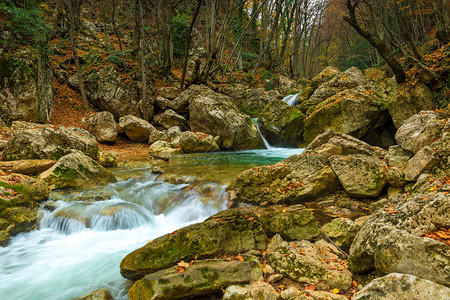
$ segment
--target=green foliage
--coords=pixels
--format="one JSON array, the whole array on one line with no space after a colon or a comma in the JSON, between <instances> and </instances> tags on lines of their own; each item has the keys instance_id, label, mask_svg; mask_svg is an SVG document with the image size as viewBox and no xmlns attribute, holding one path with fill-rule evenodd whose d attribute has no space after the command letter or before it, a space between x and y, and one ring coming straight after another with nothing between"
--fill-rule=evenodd
<instances>
[{"instance_id":1,"label":"green foliage","mask_svg":"<svg viewBox=\"0 0 450 300\"><path fill-rule=\"evenodd\" d=\"M242 58L244 62L250 62L257 59L258 57L259 56L255 53L248 52L242 51Z\"/></svg>"},{"instance_id":2,"label":"green foliage","mask_svg":"<svg viewBox=\"0 0 450 300\"><path fill-rule=\"evenodd\" d=\"M433 98L437 108L439 109L446 108L450 103L450 82L448 78L448 77L444 79L443 86L443 88L442 88L438 91L433 92Z\"/></svg>"},{"instance_id":3,"label":"green foliage","mask_svg":"<svg viewBox=\"0 0 450 300\"><path fill-rule=\"evenodd\" d=\"M30 52L26 51L21 51L13 54L5 54L0 60L0 87L11 86L15 84L22 84L26 82L29 77L34 77L38 67L34 64L27 63L26 59L31 59Z\"/></svg>"},{"instance_id":4,"label":"green foliage","mask_svg":"<svg viewBox=\"0 0 450 300\"><path fill-rule=\"evenodd\" d=\"M24 1L29 4L24 6L27 8L17 7L14 1L6 1L0 4L0 9L5 11L10 19L6 26L10 33L5 41L7 46L13 47L17 47L20 45L30 45L42 49L46 49L48 40L49 40L51 33L51 27L46 24L42 18L41 12L35 5L31 5L33 1Z\"/></svg>"},{"instance_id":5,"label":"green foliage","mask_svg":"<svg viewBox=\"0 0 450 300\"><path fill-rule=\"evenodd\" d=\"M263 71L260 77L261 81L262 82L266 80L269 80L273 78L274 76L271 72L267 70L263 70Z\"/></svg>"},{"instance_id":6,"label":"green foliage","mask_svg":"<svg viewBox=\"0 0 450 300\"><path fill-rule=\"evenodd\" d=\"M172 33L172 37L173 51L175 56L181 56L185 54L187 40L187 36L189 32L189 23L187 15L178 15L172 19L172 27L173 25Z\"/></svg>"},{"instance_id":7,"label":"green foliage","mask_svg":"<svg viewBox=\"0 0 450 300\"><path fill-rule=\"evenodd\" d=\"M356 67L361 70L364 70L371 67L374 67L373 63L374 57L372 57L372 54L375 54L373 48L367 41L363 39L359 39L355 45L350 45L348 54L341 51L337 62L337 66L341 69L345 70L351 67Z\"/></svg>"},{"instance_id":8,"label":"green foliage","mask_svg":"<svg viewBox=\"0 0 450 300\"><path fill-rule=\"evenodd\" d=\"M110 55L105 60L115 64L116 65L120 68L124 68L126 65L125 59L126 53L125 51L115 50L116 49L112 50Z\"/></svg>"}]
</instances>

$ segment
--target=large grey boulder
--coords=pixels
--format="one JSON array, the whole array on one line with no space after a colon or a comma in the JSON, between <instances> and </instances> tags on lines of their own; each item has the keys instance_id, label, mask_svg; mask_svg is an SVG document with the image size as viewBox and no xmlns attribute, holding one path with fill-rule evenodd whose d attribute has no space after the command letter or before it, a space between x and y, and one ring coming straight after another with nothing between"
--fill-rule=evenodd
<instances>
[{"instance_id":1,"label":"large grey boulder","mask_svg":"<svg viewBox=\"0 0 450 300\"><path fill-rule=\"evenodd\" d=\"M98 145L94 136L86 130L70 127L43 125L38 128L23 130L14 134L4 149L3 154L3 160L40 159L51 159L56 160L67 154L71 153L74 149L80 151L91 158L96 159L98 152Z\"/></svg>"},{"instance_id":2,"label":"large grey boulder","mask_svg":"<svg viewBox=\"0 0 450 300\"><path fill-rule=\"evenodd\" d=\"M387 182L387 175L388 169L386 164L380 159L361 154L356 154L352 155L337 155L330 157L330 163L333 170L336 174L345 191L350 195L356 197L377 197Z\"/></svg>"},{"instance_id":3,"label":"large grey boulder","mask_svg":"<svg viewBox=\"0 0 450 300\"><path fill-rule=\"evenodd\" d=\"M447 120L442 119L438 114L432 111L422 111L406 119L396 132L395 138L398 144L404 149L416 153L423 147L431 145L434 141L442 135L442 132Z\"/></svg>"},{"instance_id":4,"label":"large grey boulder","mask_svg":"<svg viewBox=\"0 0 450 300\"><path fill-rule=\"evenodd\" d=\"M216 151L220 150L219 147L215 141L213 136L207 134L199 133L195 133L190 131L186 131L181 133L179 137L178 143L185 154L186 153L207 152Z\"/></svg>"},{"instance_id":5,"label":"large grey boulder","mask_svg":"<svg viewBox=\"0 0 450 300\"><path fill-rule=\"evenodd\" d=\"M177 87L162 87L157 90L158 94L162 97L170 100L174 99L180 95L182 91L182 90Z\"/></svg>"},{"instance_id":6,"label":"large grey boulder","mask_svg":"<svg viewBox=\"0 0 450 300\"><path fill-rule=\"evenodd\" d=\"M405 180L410 181L416 181L421 174L432 167L437 163L437 156L434 150L428 146L426 146L421 149L409 160L405 169Z\"/></svg>"},{"instance_id":7,"label":"large grey boulder","mask_svg":"<svg viewBox=\"0 0 450 300\"><path fill-rule=\"evenodd\" d=\"M268 283L264 282L255 281L250 284L244 286L240 285L232 285L227 288L223 296L222 300L233 300L248 299L252 299L277 300L279 296L273 286Z\"/></svg>"},{"instance_id":8,"label":"large grey boulder","mask_svg":"<svg viewBox=\"0 0 450 300\"><path fill-rule=\"evenodd\" d=\"M286 275L295 281L304 284L312 284L319 286L323 289L330 289L337 288L341 290L350 288L352 284L352 275L348 268L347 264L344 260L344 255L333 245L322 240L313 243L303 240L304 241L286 242L282 242L278 244L276 248L268 254L272 267L278 272Z\"/></svg>"},{"instance_id":9,"label":"large grey boulder","mask_svg":"<svg viewBox=\"0 0 450 300\"><path fill-rule=\"evenodd\" d=\"M363 300L367 299L376 300L401 300L424 299L450 299L450 288L435 283L435 282L417 277L412 275L396 273L391 273L391 274L375 279L368 284L353 297L354 300Z\"/></svg>"},{"instance_id":10,"label":"large grey boulder","mask_svg":"<svg viewBox=\"0 0 450 300\"><path fill-rule=\"evenodd\" d=\"M304 143L303 138L303 131L304 115L299 110L280 100L274 100L268 103L258 118L258 124L260 132L272 146L297 147Z\"/></svg>"},{"instance_id":11,"label":"large grey boulder","mask_svg":"<svg viewBox=\"0 0 450 300\"><path fill-rule=\"evenodd\" d=\"M190 123L191 131L197 132L201 132L221 137L222 141L221 148L227 150L240 150L257 148L262 146L262 141L255 125L249 116L241 113L230 97L210 91L208 91L199 95L190 101L189 105L190 117Z\"/></svg>"},{"instance_id":12,"label":"large grey boulder","mask_svg":"<svg viewBox=\"0 0 450 300\"><path fill-rule=\"evenodd\" d=\"M440 241L425 237L425 233L431 232L442 227L446 228L450 227L450 197L443 193L431 193L429 194L400 195L389 198L388 204L371 215L366 221L352 243L350 250L349 264L351 269L356 272L369 272L376 269L378 274L387 274L396 272L418 276L448 286L450 282L450 247Z\"/></svg>"},{"instance_id":13,"label":"large grey boulder","mask_svg":"<svg viewBox=\"0 0 450 300\"><path fill-rule=\"evenodd\" d=\"M174 126L178 126L183 131L188 129L188 123L186 119L182 116L178 114L174 111L170 109L168 109L162 113L155 116L154 118L154 122L162 126L167 129L168 129Z\"/></svg>"},{"instance_id":14,"label":"large grey boulder","mask_svg":"<svg viewBox=\"0 0 450 300\"><path fill-rule=\"evenodd\" d=\"M200 94L200 93L208 91L211 91L207 86L203 85L191 85L190 87L178 95L175 99L171 100L168 104L168 108L171 109L181 115L185 116L189 114L189 104L190 100L194 98Z\"/></svg>"},{"instance_id":15,"label":"large grey boulder","mask_svg":"<svg viewBox=\"0 0 450 300\"><path fill-rule=\"evenodd\" d=\"M100 112L93 115L89 117L88 122L88 131L92 133L96 138L98 142L102 143L109 142L113 142L116 138L118 134L117 124L115 121L114 117L111 113L104 111L105 112Z\"/></svg>"},{"instance_id":16,"label":"large grey boulder","mask_svg":"<svg viewBox=\"0 0 450 300\"><path fill-rule=\"evenodd\" d=\"M40 174L38 178L46 183L52 189L71 187L83 187L108 184L108 183L117 181L112 173L90 158L80 152L74 152L61 158L48 170Z\"/></svg>"},{"instance_id":17,"label":"large grey boulder","mask_svg":"<svg viewBox=\"0 0 450 300\"><path fill-rule=\"evenodd\" d=\"M195 263L186 267L183 272L180 272L174 267L156 272L148 275L135 283L129 291L129 300L146 299L177 299L212 294L231 285L238 284L243 284L262 279L262 268L257 258L253 256L241 256L241 260L229 261L222 259L194 261Z\"/></svg>"},{"instance_id":18,"label":"large grey boulder","mask_svg":"<svg viewBox=\"0 0 450 300\"><path fill-rule=\"evenodd\" d=\"M241 84L231 84L220 88L219 92L228 96L233 99L235 103L241 111L253 117L257 117L263 110L266 105L276 98L269 94L262 88L256 89L251 89Z\"/></svg>"},{"instance_id":19,"label":"large grey boulder","mask_svg":"<svg viewBox=\"0 0 450 300\"><path fill-rule=\"evenodd\" d=\"M387 102L387 97L379 90L372 86L359 86L355 88L345 90L328 98L309 110L305 120L304 131L305 129L304 137L305 141L310 142L318 135L327 129L331 129L336 132L352 135L358 138L362 138L372 130L386 123L388 115L386 110Z\"/></svg>"},{"instance_id":20,"label":"large grey boulder","mask_svg":"<svg viewBox=\"0 0 450 300\"><path fill-rule=\"evenodd\" d=\"M151 132L156 130L150 123L144 120L139 118L132 115L126 115L128 116L121 117L119 122L119 126L125 133L133 142L147 142Z\"/></svg>"}]
</instances>

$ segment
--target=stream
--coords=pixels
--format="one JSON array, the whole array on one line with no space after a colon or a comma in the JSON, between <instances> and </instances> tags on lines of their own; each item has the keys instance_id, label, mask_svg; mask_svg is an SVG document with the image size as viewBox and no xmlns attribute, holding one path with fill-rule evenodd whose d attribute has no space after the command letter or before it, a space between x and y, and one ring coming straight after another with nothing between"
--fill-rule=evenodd
<instances>
[{"instance_id":1,"label":"stream","mask_svg":"<svg viewBox=\"0 0 450 300\"><path fill-rule=\"evenodd\" d=\"M275 163L294 154L300 154L304 149L271 148L266 150L257 150L188 155L180 155L172 158L167 162L158 161L157 164L166 172L159 176L151 173L151 162L132 162L123 167L112 170L119 182L87 190L68 190L52 192L49 200L41 205L41 218L40 229L15 236L8 246L0 249L0 299L69 299L82 296L92 291L102 288L107 288L115 299L127 299L127 291L132 283L121 277L119 270L119 263L125 255L157 237L194 223L200 222L221 210L226 209L225 188L237 174L246 169L256 166ZM171 184L161 179L171 175L184 178L185 184Z\"/></svg>"}]
</instances>

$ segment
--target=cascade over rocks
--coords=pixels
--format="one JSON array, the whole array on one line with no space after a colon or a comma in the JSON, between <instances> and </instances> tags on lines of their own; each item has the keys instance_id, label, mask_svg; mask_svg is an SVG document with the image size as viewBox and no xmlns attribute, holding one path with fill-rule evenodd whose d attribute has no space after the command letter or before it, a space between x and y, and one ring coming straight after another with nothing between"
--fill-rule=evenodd
<instances>
[{"instance_id":1,"label":"cascade over rocks","mask_svg":"<svg viewBox=\"0 0 450 300\"><path fill-rule=\"evenodd\" d=\"M448 228L450 224L450 197L443 193L429 193L431 194L398 195L389 199L385 207L378 210L368 218L356 236L351 246L349 261L350 268L357 273L368 272L376 269L378 274L387 274L396 272L414 275L448 286L450 282L450 271L448 267L450 263L450 247L442 242L425 237L424 234L440 228Z\"/></svg>"},{"instance_id":2,"label":"cascade over rocks","mask_svg":"<svg viewBox=\"0 0 450 300\"><path fill-rule=\"evenodd\" d=\"M361 300L365 299L378 300L399 300L422 299L450 299L450 288L435 283L435 282L417 277L412 275L396 273L392 273L390 274L373 280L368 284L353 297L354 300Z\"/></svg>"},{"instance_id":3,"label":"cascade over rocks","mask_svg":"<svg viewBox=\"0 0 450 300\"><path fill-rule=\"evenodd\" d=\"M106 184L117 181L112 173L90 158L80 152L74 152L59 159L54 166L39 175L39 179L47 183L51 189L56 189L68 187L85 187Z\"/></svg>"},{"instance_id":4,"label":"cascade over rocks","mask_svg":"<svg viewBox=\"0 0 450 300\"><path fill-rule=\"evenodd\" d=\"M7 161L25 159L51 159L56 160L67 154L71 153L74 149L80 151L91 158L96 160L99 149L95 137L87 131L79 128L45 125L41 125L36 128L19 131L14 134L6 146L3 152L3 160Z\"/></svg>"},{"instance_id":5,"label":"cascade over rocks","mask_svg":"<svg viewBox=\"0 0 450 300\"><path fill-rule=\"evenodd\" d=\"M42 181L24 175L16 174L6 174L0 171L0 246L7 246L11 237L21 232L26 232L37 228L39 224L38 212L40 203L48 199L50 188Z\"/></svg>"},{"instance_id":6,"label":"cascade over rocks","mask_svg":"<svg viewBox=\"0 0 450 300\"><path fill-rule=\"evenodd\" d=\"M303 143L303 131L304 115L299 110L280 100L272 100L264 109L258 119L258 124L260 132L272 146L297 147Z\"/></svg>"},{"instance_id":7,"label":"cascade over rocks","mask_svg":"<svg viewBox=\"0 0 450 300\"><path fill-rule=\"evenodd\" d=\"M229 261L222 259L200 260L189 266L181 273L173 267L150 274L141 279L134 284L129 291L129 296L130 300L139 299L174 299L212 294L233 284L243 284L262 279L263 274L261 266L257 258L253 256L249 256L243 255L241 261Z\"/></svg>"},{"instance_id":8,"label":"cascade over rocks","mask_svg":"<svg viewBox=\"0 0 450 300\"><path fill-rule=\"evenodd\" d=\"M235 150L254 149L262 146L262 141L257 129L250 116L241 113L230 97L210 91L206 91L191 99L189 104L190 118L190 123L191 131L196 132L201 132L215 136L220 136L222 140L221 148L225 150Z\"/></svg>"},{"instance_id":9,"label":"cascade over rocks","mask_svg":"<svg viewBox=\"0 0 450 300\"><path fill-rule=\"evenodd\" d=\"M128 116L121 117L119 122L119 126L125 133L133 142L147 142L151 132L157 130L150 123L144 120L139 118L132 115L126 115Z\"/></svg>"},{"instance_id":10,"label":"cascade over rocks","mask_svg":"<svg viewBox=\"0 0 450 300\"><path fill-rule=\"evenodd\" d=\"M117 125L112 114L108 112L104 111L95 114L89 117L88 122L88 131L93 134L96 138L98 142L103 143L108 142L112 142L117 138L118 132Z\"/></svg>"}]
</instances>

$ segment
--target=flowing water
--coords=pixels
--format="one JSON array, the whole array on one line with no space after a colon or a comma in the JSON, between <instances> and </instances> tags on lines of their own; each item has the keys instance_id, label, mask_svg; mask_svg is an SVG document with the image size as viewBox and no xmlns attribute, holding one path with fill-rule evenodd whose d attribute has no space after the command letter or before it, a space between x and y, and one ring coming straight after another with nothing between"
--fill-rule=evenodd
<instances>
[{"instance_id":1,"label":"flowing water","mask_svg":"<svg viewBox=\"0 0 450 300\"><path fill-rule=\"evenodd\" d=\"M49 202L42 204L41 211L42 217L40 229L14 237L8 246L0 249L0 299L71 299L101 288L108 288L116 299L127 299L127 291L131 283L120 276L119 269L120 262L125 255L157 237L193 223L199 222L217 212L226 208L225 187L240 171L259 165L275 163L291 155L301 153L302 149L276 149L233 152L224 152L209 154L183 155L172 158L167 162L157 162L167 172L159 177L151 173L150 162L135 162L114 171L120 182L88 190L69 190L51 193ZM165 176L174 175L185 178L190 184L171 184L162 180Z\"/></svg>"},{"instance_id":2,"label":"flowing water","mask_svg":"<svg viewBox=\"0 0 450 300\"><path fill-rule=\"evenodd\" d=\"M287 96L282 100L285 102L290 105L295 107L296 103L296 100L299 94L292 94Z\"/></svg>"}]
</instances>

